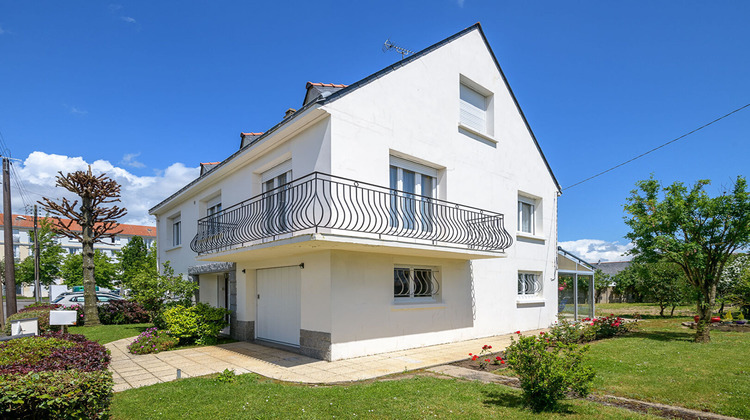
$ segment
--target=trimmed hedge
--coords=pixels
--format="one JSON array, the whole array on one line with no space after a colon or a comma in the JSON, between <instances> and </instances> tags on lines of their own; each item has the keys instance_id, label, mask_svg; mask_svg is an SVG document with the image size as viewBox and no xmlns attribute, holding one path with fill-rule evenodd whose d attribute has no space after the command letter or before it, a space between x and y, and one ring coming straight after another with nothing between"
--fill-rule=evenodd
<instances>
[{"instance_id":1,"label":"trimmed hedge","mask_svg":"<svg viewBox=\"0 0 750 420\"><path fill-rule=\"evenodd\" d=\"M86 339L82 334L65 334L58 332L53 332L42 336L20 338L1 343L0 348L0 374L24 374L30 372L53 371L75 369L83 371L89 371L106 370L110 362L110 357L107 349L100 344ZM56 343L64 342L64 344L50 345L49 341Z\"/></svg>"},{"instance_id":2,"label":"trimmed hedge","mask_svg":"<svg viewBox=\"0 0 750 420\"><path fill-rule=\"evenodd\" d=\"M49 312L60 307L62 305L52 304L47 304L45 305L36 305L32 307L28 307L20 310L7 318L3 329L6 335L10 335L11 331L11 321L16 320L30 318L38 318L38 325L40 334L49 330Z\"/></svg>"},{"instance_id":3,"label":"trimmed hedge","mask_svg":"<svg viewBox=\"0 0 750 420\"><path fill-rule=\"evenodd\" d=\"M114 386L112 375L108 370L85 372L76 370L45 372L30 372L26 374L14 374L0 375L0 418L18 419L23 418L40 419L44 418L65 419L96 419L108 417Z\"/></svg>"},{"instance_id":4,"label":"trimmed hedge","mask_svg":"<svg viewBox=\"0 0 750 420\"><path fill-rule=\"evenodd\" d=\"M49 333L43 336L20 338L0 343L0 418L107 418L114 385L111 373L107 370L110 360L109 352L100 344L87 340L83 335L55 333Z\"/></svg>"},{"instance_id":5,"label":"trimmed hedge","mask_svg":"<svg viewBox=\"0 0 750 420\"><path fill-rule=\"evenodd\" d=\"M113 300L98 307L100 323L107 325L115 325L139 323L145 323L150 321L150 316L140 303L128 300Z\"/></svg>"}]
</instances>

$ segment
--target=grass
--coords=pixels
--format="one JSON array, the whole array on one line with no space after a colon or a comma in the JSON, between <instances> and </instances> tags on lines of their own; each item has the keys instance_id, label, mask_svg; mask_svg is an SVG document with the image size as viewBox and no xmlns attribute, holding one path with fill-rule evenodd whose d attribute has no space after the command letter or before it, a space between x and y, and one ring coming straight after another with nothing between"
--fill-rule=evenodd
<instances>
[{"instance_id":1,"label":"grass","mask_svg":"<svg viewBox=\"0 0 750 420\"><path fill-rule=\"evenodd\" d=\"M597 316L604 316L612 314L619 316L627 316L631 317L636 313L645 318L651 318L659 315L659 305L652 303L603 303L595 305ZM675 308L674 316L694 316L696 312L696 305L692 304L690 305L682 305ZM672 306L665 308L665 314L669 316Z\"/></svg>"},{"instance_id":2,"label":"grass","mask_svg":"<svg viewBox=\"0 0 750 420\"><path fill-rule=\"evenodd\" d=\"M100 344L104 344L124 338L132 337L136 336L148 328L153 327L152 323L143 323L141 324L111 325L87 326L69 327L68 332L75 334L82 334L90 340L99 342Z\"/></svg>"},{"instance_id":3,"label":"grass","mask_svg":"<svg viewBox=\"0 0 750 420\"><path fill-rule=\"evenodd\" d=\"M681 326L681 322L692 319L676 317L644 320L639 322L638 330L625 336L592 343L588 355L590 361L597 373L594 385L596 392L679 406L742 418L750 418L750 359L747 352L750 347L750 333L711 331L711 343L701 344L693 342L695 331Z\"/></svg>"},{"instance_id":4,"label":"grass","mask_svg":"<svg viewBox=\"0 0 750 420\"><path fill-rule=\"evenodd\" d=\"M520 391L500 385L420 376L406 379L333 386L311 386L284 384L261 378L253 374L239 375L233 383L220 383L212 377L192 378L125 391L115 394L112 405L113 419L254 418L311 418L390 418L405 419L446 418L583 419L641 419L649 417L620 409L581 400L565 401L559 413L535 414L523 408Z\"/></svg>"}]
</instances>

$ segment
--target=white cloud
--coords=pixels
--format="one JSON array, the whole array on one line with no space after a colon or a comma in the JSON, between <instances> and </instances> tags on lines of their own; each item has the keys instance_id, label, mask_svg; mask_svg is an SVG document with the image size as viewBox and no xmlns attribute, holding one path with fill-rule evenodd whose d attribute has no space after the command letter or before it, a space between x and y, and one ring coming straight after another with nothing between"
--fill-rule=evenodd
<instances>
[{"instance_id":1,"label":"white cloud","mask_svg":"<svg viewBox=\"0 0 750 420\"><path fill-rule=\"evenodd\" d=\"M612 242L608 242L603 240L593 239L580 239L574 241L558 242L559 246L590 263L596 263L600 261L626 261L632 259L632 255L624 255L627 251L633 248L632 243L622 244L616 241Z\"/></svg>"},{"instance_id":2,"label":"white cloud","mask_svg":"<svg viewBox=\"0 0 750 420\"><path fill-rule=\"evenodd\" d=\"M136 168L144 168L146 165L141 162L136 160L135 158L141 155L139 154L141 153L130 153L124 155L122 161L121 159L120 164Z\"/></svg>"},{"instance_id":3,"label":"white cloud","mask_svg":"<svg viewBox=\"0 0 750 420\"><path fill-rule=\"evenodd\" d=\"M464 6L465 0L457 0L457 3L459 7L463 8Z\"/></svg>"},{"instance_id":4,"label":"white cloud","mask_svg":"<svg viewBox=\"0 0 750 420\"><path fill-rule=\"evenodd\" d=\"M61 187L55 187L56 178L58 171L65 173L81 170L87 170L89 163L95 174L105 173L121 185L121 207L127 208L128 214L119 221L122 223L148 225L154 225L156 220L147 213L149 209L194 179L199 175L199 167L191 168L181 163L173 163L155 176L137 176L120 167L115 166L106 160L97 160L93 162L87 162L81 157L72 157L41 152L33 152L21 163L14 163L14 169L27 191L26 200L32 205L44 196L53 199L67 198L71 200L77 199L74 195ZM13 205L14 213L25 213L24 202L13 182Z\"/></svg>"},{"instance_id":5,"label":"white cloud","mask_svg":"<svg viewBox=\"0 0 750 420\"><path fill-rule=\"evenodd\" d=\"M121 16L120 19L125 22L134 24L137 23L135 19L131 17L127 16Z\"/></svg>"},{"instance_id":6,"label":"white cloud","mask_svg":"<svg viewBox=\"0 0 750 420\"><path fill-rule=\"evenodd\" d=\"M76 115L85 115L89 112L78 108L74 106L70 106L66 104L63 104L64 107L67 108L70 113Z\"/></svg>"}]
</instances>

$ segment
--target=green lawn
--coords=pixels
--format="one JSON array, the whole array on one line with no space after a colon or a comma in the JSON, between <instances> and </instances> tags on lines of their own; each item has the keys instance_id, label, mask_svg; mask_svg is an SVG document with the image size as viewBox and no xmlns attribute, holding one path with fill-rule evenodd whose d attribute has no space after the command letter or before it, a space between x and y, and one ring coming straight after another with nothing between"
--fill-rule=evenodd
<instances>
[{"instance_id":1,"label":"green lawn","mask_svg":"<svg viewBox=\"0 0 750 420\"><path fill-rule=\"evenodd\" d=\"M604 303L595 305L597 316L607 316L611 314L618 316L626 316L631 317L636 313L648 318L659 315L659 305L651 303ZM696 312L696 304L686 305L676 306L674 316L694 316ZM665 315L670 315L671 307L665 308Z\"/></svg>"},{"instance_id":2,"label":"green lawn","mask_svg":"<svg viewBox=\"0 0 750 420\"><path fill-rule=\"evenodd\" d=\"M750 348L750 333L711 331L712 342L708 344L693 343L694 331L679 325L690 317L640 320L638 330L625 336L592 343L588 355L597 375L594 386L597 392L674 405L744 418L750 418L750 358L747 353Z\"/></svg>"},{"instance_id":3,"label":"green lawn","mask_svg":"<svg viewBox=\"0 0 750 420\"><path fill-rule=\"evenodd\" d=\"M67 328L69 332L75 334L83 334L90 340L99 342L100 344L104 344L124 338L132 337L136 336L148 328L153 327L152 323L144 323L140 324L114 325L85 326Z\"/></svg>"},{"instance_id":4,"label":"green lawn","mask_svg":"<svg viewBox=\"0 0 750 420\"><path fill-rule=\"evenodd\" d=\"M524 419L528 418L603 419L642 419L648 417L620 409L580 400L565 401L561 413L536 415L522 407L520 391L500 385L426 377L422 377L344 386L308 386L285 384L260 378L253 374L239 375L234 383L220 383L211 377L192 378L116 393L113 400L112 411L113 419L254 418L290 419L295 418L392 418L396 419L451 418L503 418Z\"/></svg>"}]
</instances>

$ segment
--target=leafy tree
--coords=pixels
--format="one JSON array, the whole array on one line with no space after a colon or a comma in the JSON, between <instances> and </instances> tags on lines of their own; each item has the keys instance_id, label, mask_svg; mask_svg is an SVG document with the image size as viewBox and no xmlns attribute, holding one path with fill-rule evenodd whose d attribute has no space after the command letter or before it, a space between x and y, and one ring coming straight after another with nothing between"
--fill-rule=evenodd
<instances>
[{"instance_id":1,"label":"leafy tree","mask_svg":"<svg viewBox=\"0 0 750 420\"><path fill-rule=\"evenodd\" d=\"M613 291L617 294L625 298L626 301L631 302L642 302L643 298L639 284L639 276L636 268L633 263L628 266L628 267L613 276L614 286Z\"/></svg>"},{"instance_id":2,"label":"leafy tree","mask_svg":"<svg viewBox=\"0 0 750 420\"><path fill-rule=\"evenodd\" d=\"M82 203L77 208L78 200L71 202L64 197L59 203L45 197L39 202L48 212L54 216L56 228L58 233L81 242L83 249L82 265L83 269L84 303L84 321L87 326L100 325L95 290L95 277L94 273L95 263L94 243L105 237L114 238L119 232L117 219L125 215L127 210L111 204L120 201L120 185L115 181L109 178L104 174L93 176L90 165L87 172L81 171L65 174L58 172L55 185L64 188L80 197ZM61 217L69 219L65 222Z\"/></svg>"},{"instance_id":3,"label":"leafy tree","mask_svg":"<svg viewBox=\"0 0 750 420\"><path fill-rule=\"evenodd\" d=\"M109 257L100 250L95 250L93 261L96 268L95 273L95 286L106 288L111 288L117 279L117 265L111 261ZM60 271L60 275L64 280L64 284L68 286L82 286L84 281L83 258L83 254L71 254L66 257Z\"/></svg>"},{"instance_id":4,"label":"leafy tree","mask_svg":"<svg viewBox=\"0 0 750 420\"><path fill-rule=\"evenodd\" d=\"M130 284L131 289L130 293L133 299L141 304L148 310L154 312L160 311L166 302L168 300L188 306L191 304L194 292L198 288L198 284L188 279L183 278L182 275L175 275L168 261L163 264L162 273L152 273L143 271L135 275Z\"/></svg>"},{"instance_id":5,"label":"leafy tree","mask_svg":"<svg viewBox=\"0 0 750 420\"><path fill-rule=\"evenodd\" d=\"M595 271L594 280L595 296L597 303L601 298L602 293L609 287L612 282L612 276L603 272L601 269L596 269Z\"/></svg>"},{"instance_id":6,"label":"leafy tree","mask_svg":"<svg viewBox=\"0 0 750 420\"><path fill-rule=\"evenodd\" d=\"M732 289L728 299L730 303L739 305L744 317L746 318L750 318L750 263L742 264L739 272L737 275L737 281L735 285ZM746 257L745 262L749 262L750 258Z\"/></svg>"},{"instance_id":7,"label":"leafy tree","mask_svg":"<svg viewBox=\"0 0 750 420\"><path fill-rule=\"evenodd\" d=\"M631 251L639 261L670 261L681 267L687 280L698 292L697 310L699 318L695 342L710 342L710 320L715 306L717 285L724 267L732 253L750 245L750 196L745 178L739 176L731 190L712 198L703 189L710 181L700 180L689 190L681 181L664 188L654 177L639 182L627 200L625 221L631 230L626 236L636 245Z\"/></svg>"},{"instance_id":8,"label":"leafy tree","mask_svg":"<svg viewBox=\"0 0 750 420\"><path fill-rule=\"evenodd\" d=\"M664 311L667 307L671 307L670 316L673 316L676 306L686 301L687 298L692 297L689 286L680 267L673 263L664 261L652 263L637 263L633 264L634 269L638 275L635 287L647 299L658 304L660 308L660 316L665 317Z\"/></svg>"},{"instance_id":9,"label":"leafy tree","mask_svg":"<svg viewBox=\"0 0 750 420\"><path fill-rule=\"evenodd\" d=\"M40 219L39 228L37 233L39 244L39 274L40 284L47 286L53 284L55 279L59 276L61 265L65 254L63 248L54 239L56 234L53 229L52 222L45 218ZM23 260L18 266L16 271L18 280L25 285L34 284L35 280L34 265L34 257L31 255ZM32 234L32 244L34 239Z\"/></svg>"},{"instance_id":10,"label":"leafy tree","mask_svg":"<svg viewBox=\"0 0 750 420\"><path fill-rule=\"evenodd\" d=\"M150 250L146 245L145 241L139 236L133 236L121 250L116 252L119 261L118 266L120 273L120 279L124 287L130 288L133 279L140 273L145 272L155 274L157 269L155 252L150 252Z\"/></svg>"}]
</instances>

